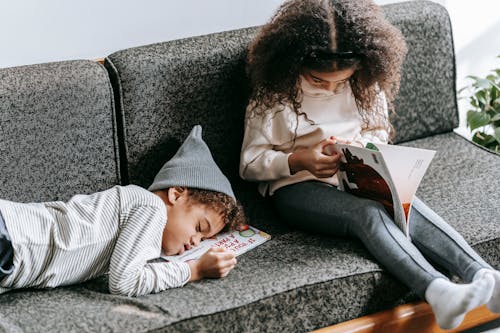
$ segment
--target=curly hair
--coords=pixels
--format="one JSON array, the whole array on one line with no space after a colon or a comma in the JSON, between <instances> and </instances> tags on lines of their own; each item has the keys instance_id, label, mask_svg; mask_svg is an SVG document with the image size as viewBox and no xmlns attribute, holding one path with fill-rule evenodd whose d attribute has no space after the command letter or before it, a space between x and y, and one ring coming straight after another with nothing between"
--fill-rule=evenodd
<instances>
[{"instance_id":1,"label":"curly hair","mask_svg":"<svg viewBox=\"0 0 500 333\"><path fill-rule=\"evenodd\" d=\"M372 0L288 0L283 3L269 22L263 26L249 46L247 58L247 72L252 88L251 99L253 112L260 113L265 112L277 105L283 107L289 105L297 115L301 115L301 92L299 75L306 69L327 72L351 68L356 70L349 80L349 83L364 124L364 130L368 127L371 119L384 119L383 124L377 123L392 132L392 128L382 109L377 106L377 96L380 89L385 93L389 110L394 111L393 102L399 88L401 66L407 51L406 43L400 31L385 19L379 7ZM333 58L327 55L343 54L348 56Z\"/></svg>"},{"instance_id":2,"label":"curly hair","mask_svg":"<svg viewBox=\"0 0 500 333\"><path fill-rule=\"evenodd\" d=\"M225 226L223 230L225 231L230 230L235 230L246 223L246 220L243 208L239 202L234 200L233 198L224 193L208 190L193 188L187 188L187 191L189 203L201 204L212 209L217 213L221 215Z\"/></svg>"}]
</instances>

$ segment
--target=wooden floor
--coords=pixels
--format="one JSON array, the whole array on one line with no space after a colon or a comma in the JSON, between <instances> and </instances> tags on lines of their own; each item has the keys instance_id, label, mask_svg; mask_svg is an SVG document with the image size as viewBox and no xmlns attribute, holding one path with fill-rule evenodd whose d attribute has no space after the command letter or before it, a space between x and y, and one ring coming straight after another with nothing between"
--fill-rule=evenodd
<instances>
[{"instance_id":1,"label":"wooden floor","mask_svg":"<svg viewBox=\"0 0 500 333\"><path fill-rule=\"evenodd\" d=\"M462 323L458 328L451 330L444 330L440 329L435 321L434 316L430 307L426 302L418 302L399 306L389 310L359 318L313 331L312 333L442 333L446 332L451 333L457 333L500 318L500 314L492 314L485 306L479 307L469 312Z\"/></svg>"}]
</instances>

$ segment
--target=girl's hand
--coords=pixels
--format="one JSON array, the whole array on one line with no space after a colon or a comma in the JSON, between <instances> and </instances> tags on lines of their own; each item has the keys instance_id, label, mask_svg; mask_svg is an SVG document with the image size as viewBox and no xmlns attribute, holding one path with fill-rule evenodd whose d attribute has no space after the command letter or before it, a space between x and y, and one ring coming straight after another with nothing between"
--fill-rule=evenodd
<instances>
[{"instance_id":1,"label":"girl's hand","mask_svg":"<svg viewBox=\"0 0 500 333\"><path fill-rule=\"evenodd\" d=\"M194 281L206 278L221 278L227 276L237 263L234 252L226 250L222 248L211 248L197 260L188 261L191 271L191 277L189 281Z\"/></svg>"},{"instance_id":2,"label":"girl's hand","mask_svg":"<svg viewBox=\"0 0 500 333\"><path fill-rule=\"evenodd\" d=\"M310 173L319 178L323 178L332 177L338 170L340 163L341 154L334 151L330 153L326 153L325 149L327 146L335 144L335 141L331 139L326 139L316 145L309 148L298 149L290 155L288 160L291 174L294 174L299 171L304 170L308 170Z\"/></svg>"},{"instance_id":3,"label":"girl's hand","mask_svg":"<svg viewBox=\"0 0 500 333\"><path fill-rule=\"evenodd\" d=\"M329 138L335 141L335 142L350 145L357 146L363 148L364 148L364 144L358 141L350 141L339 139L333 136L332 136Z\"/></svg>"},{"instance_id":4,"label":"girl's hand","mask_svg":"<svg viewBox=\"0 0 500 333\"><path fill-rule=\"evenodd\" d=\"M352 143L351 142L346 140L339 139L334 136L332 136L331 135L330 140L333 140L335 143L348 144L348 145Z\"/></svg>"}]
</instances>

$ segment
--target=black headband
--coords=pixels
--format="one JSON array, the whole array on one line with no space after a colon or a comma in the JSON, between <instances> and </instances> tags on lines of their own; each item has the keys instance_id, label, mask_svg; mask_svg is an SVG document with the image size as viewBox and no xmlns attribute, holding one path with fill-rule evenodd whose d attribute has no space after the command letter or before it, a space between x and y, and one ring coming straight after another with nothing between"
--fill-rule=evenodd
<instances>
[{"instance_id":1,"label":"black headband","mask_svg":"<svg viewBox=\"0 0 500 333\"><path fill-rule=\"evenodd\" d=\"M340 52L322 49L312 49L306 57L307 60L327 60L350 59L354 59L358 58L362 55L361 54L356 52L350 51Z\"/></svg>"}]
</instances>

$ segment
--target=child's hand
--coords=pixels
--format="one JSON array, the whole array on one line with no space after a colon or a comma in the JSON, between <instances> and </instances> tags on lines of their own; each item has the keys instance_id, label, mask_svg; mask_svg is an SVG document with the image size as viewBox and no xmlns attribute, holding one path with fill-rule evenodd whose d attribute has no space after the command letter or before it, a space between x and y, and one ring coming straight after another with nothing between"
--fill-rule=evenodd
<instances>
[{"instance_id":1,"label":"child's hand","mask_svg":"<svg viewBox=\"0 0 500 333\"><path fill-rule=\"evenodd\" d=\"M193 281L205 278L221 278L227 276L237 263L234 252L226 250L222 248L210 248L207 252L198 259L188 262L191 270L191 277L190 281Z\"/></svg>"},{"instance_id":2,"label":"child's hand","mask_svg":"<svg viewBox=\"0 0 500 333\"><path fill-rule=\"evenodd\" d=\"M314 146L297 150L290 155L288 160L291 174L293 174L302 170L308 170L310 173L319 178L325 178L333 176L338 170L340 163L341 154L334 151L328 151L327 147L336 143L331 139L326 139Z\"/></svg>"},{"instance_id":3,"label":"child's hand","mask_svg":"<svg viewBox=\"0 0 500 333\"><path fill-rule=\"evenodd\" d=\"M335 143L348 144L348 145L352 143L349 141L340 139L335 137L336 136L332 136L331 135L330 140L333 140Z\"/></svg>"}]
</instances>

